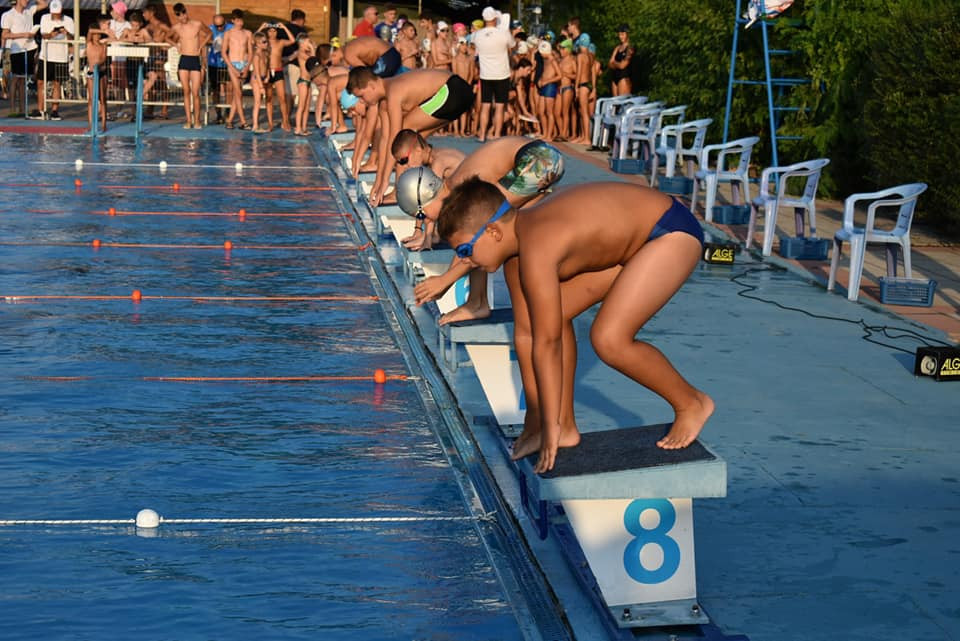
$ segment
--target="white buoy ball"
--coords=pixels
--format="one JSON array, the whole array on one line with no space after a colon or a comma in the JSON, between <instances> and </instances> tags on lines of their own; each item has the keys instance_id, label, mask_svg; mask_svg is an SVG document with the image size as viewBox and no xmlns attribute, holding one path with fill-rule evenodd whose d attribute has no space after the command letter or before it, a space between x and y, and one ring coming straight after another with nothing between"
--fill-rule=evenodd
<instances>
[{"instance_id":1,"label":"white buoy ball","mask_svg":"<svg viewBox=\"0 0 960 641\"><path fill-rule=\"evenodd\" d=\"M83 160L79 158L75 160L75 167L77 171L78 171L82 170L83 166Z\"/></svg>"},{"instance_id":2,"label":"white buoy ball","mask_svg":"<svg viewBox=\"0 0 960 641\"><path fill-rule=\"evenodd\" d=\"M160 522L160 518L157 512L151 509L142 509L137 513L136 520L136 526L140 528L157 528Z\"/></svg>"},{"instance_id":3,"label":"white buoy ball","mask_svg":"<svg viewBox=\"0 0 960 641\"><path fill-rule=\"evenodd\" d=\"M160 161L159 164L159 169L161 173L162 173L166 172L167 168L167 162L165 161Z\"/></svg>"},{"instance_id":4,"label":"white buoy ball","mask_svg":"<svg viewBox=\"0 0 960 641\"><path fill-rule=\"evenodd\" d=\"M243 163L238 161L235 165L235 169L237 173L238 173L242 172L243 168Z\"/></svg>"}]
</instances>

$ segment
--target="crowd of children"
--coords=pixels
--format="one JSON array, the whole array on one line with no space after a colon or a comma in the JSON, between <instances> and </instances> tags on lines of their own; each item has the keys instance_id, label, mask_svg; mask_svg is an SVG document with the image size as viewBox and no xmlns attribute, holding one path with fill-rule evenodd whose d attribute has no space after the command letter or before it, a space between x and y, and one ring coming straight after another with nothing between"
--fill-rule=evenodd
<instances>
[{"instance_id":1,"label":"crowd of children","mask_svg":"<svg viewBox=\"0 0 960 641\"><path fill-rule=\"evenodd\" d=\"M248 30L242 9L217 15L209 26L189 16L183 3L174 4L170 25L161 18L167 14L161 5L149 5L141 11L129 11L122 0L118 0L86 30L88 89L92 89L93 70L100 71L106 93L101 99L114 98L121 86L132 86L128 77L138 66L104 54L106 46L115 43L151 45L151 59L176 61L176 77L184 92L184 127L197 128L206 124L200 100L203 83L214 91L215 102L229 106L217 109L217 124L261 133L273 130L277 111L281 128L296 135L308 135L311 111L317 128L325 117L331 121L331 131L343 131L350 100L340 100L350 68L369 65L383 79L412 70L435 69L453 73L472 88L473 104L436 132L441 135L476 136L480 141L505 135L532 135L547 141L588 142L590 122L601 76L608 71L613 94L629 93L632 50L626 25L619 27L619 42L604 65L589 35L581 31L579 18L571 18L557 34L538 25L535 36L526 33L522 24L488 6L474 22L449 24L423 15L414 23L388 4L381 22L376 24L377 9L368 6L353 38L342 44L337 37L326 43L315 42L301 26L304 17L295 15L290 23L268 22ZM145 103L163 103L161 117L168 116L168 105L154 92L169 90L169 78L152 63L145 65L143 92ZM177 48L177 58L167 58L165 46ZM100 114L106 119L106 102L101 102ZM244 91L252 92L252 101L244 102ZM153 106L147 106L145 118L153 117Z\"/></svg>"}]
</instances>

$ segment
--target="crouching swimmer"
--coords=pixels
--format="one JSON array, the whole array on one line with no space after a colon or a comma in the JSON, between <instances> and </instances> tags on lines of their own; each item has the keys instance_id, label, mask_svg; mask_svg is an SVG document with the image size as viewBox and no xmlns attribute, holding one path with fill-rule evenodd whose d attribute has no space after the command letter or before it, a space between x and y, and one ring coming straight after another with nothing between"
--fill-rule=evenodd
<instances>
[{"instance_id":1,"label":"crouching swimmer","mask_svg":"<svg viewBox=\"0 0 960 641\"><path fill-rule=\"evenodd\" d=\"M524 431L514 445L514 459L540 450L535 472L541 473L553 469L558 448L578 445L581 437L572 418L572 363L575 368L576 343L565 336L564 328L574 316L597 303L601 305L591 328L591 342L600 359L662 397L673 407L676 417L667 435L656 444L663 449L680 449L692 444L715 409L713 399L687 382L656 347L635 337L641 328L678 290L696 266L702 251L703 234L697 221L685 206L654 189L622 183L591 183L566 189L518 213L495 185L472 178L455 187L445 200L438 219L438 233L454 247L460 260L489 272L503 266L513 305L516 349L529 410L538 420L525 422Z\"/></svg>"}]
</instances>

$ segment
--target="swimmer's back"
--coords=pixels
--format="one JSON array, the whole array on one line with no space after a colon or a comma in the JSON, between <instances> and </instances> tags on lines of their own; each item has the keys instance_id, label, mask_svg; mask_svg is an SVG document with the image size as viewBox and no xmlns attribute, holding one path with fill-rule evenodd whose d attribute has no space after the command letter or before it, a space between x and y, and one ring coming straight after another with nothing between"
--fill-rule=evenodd
<instances>
[{"instance_id":1,"label":"swimmer's back","mask_svg":"<svg viewBox=\"0 0 960 641\"><path fill-rule=\"evenodd\" d=\"M459 150L451 148L435 148L433 154L433 161L431 164L431 170L440 177L445 179L451 176L457 170L467 157L465 153Z\"/></svg>"},{"instance_id":2,"label":"swimmer's back","mask_svg":"<svg viewBox=\"0 0 960 641\"><path fill-rule=\"evenodd\" d=\"M539 203L526 208L518 218L517 229L522 265L524 252L541 254L545 260L557 261L562 281L580 273L599 270L625 263L647 240L655 224L673 203L672 198L654 189L620 182L598 182L573 186L559 190Z\"/></svg>"},{"instance_id":3,"label":"swimmer's back","mask_svg":"<svg viewBox=\"0 0 960 641\"><path fill-rule=\"evenodd\" d=\"M483 180L495 184L514 167L516 153L525 145L533 141L529 138L522 136L505 136L485 143L466 158L450 177L450 184L451 188L474 176L478 176Z\"/></svg>"}]
</instances>

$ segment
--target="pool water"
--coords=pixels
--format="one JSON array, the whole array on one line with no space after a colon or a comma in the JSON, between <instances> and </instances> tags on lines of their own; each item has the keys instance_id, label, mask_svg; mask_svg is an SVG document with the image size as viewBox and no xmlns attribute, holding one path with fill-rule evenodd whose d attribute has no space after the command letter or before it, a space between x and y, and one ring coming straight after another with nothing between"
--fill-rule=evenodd
<instances>
[{"instance_id":1,"label":"pool water","mask_svg":"<svg viewBox=\"0 0 960 641\"><path fill-rule=\"evenodd\" d=\"M13 525L0 527L0 639L212 639L513 639L522 635L412 380L373 384L375 368L401 377L410 373L353 241L311 145L264 141L123 140L4 135L0 141L0 483L0 519L130 519L143 507L169 518L254 518L452 516L462 520L323 524L163 525L151 537L129 525ZM165 381L169 378L265 378L273 381ZM368 380L277 380L282 377L370 377ZM244 210L247 218L214 215ZM145 298L137 304L129 296L136 288Z\"/></svg>"}]
</instances>

